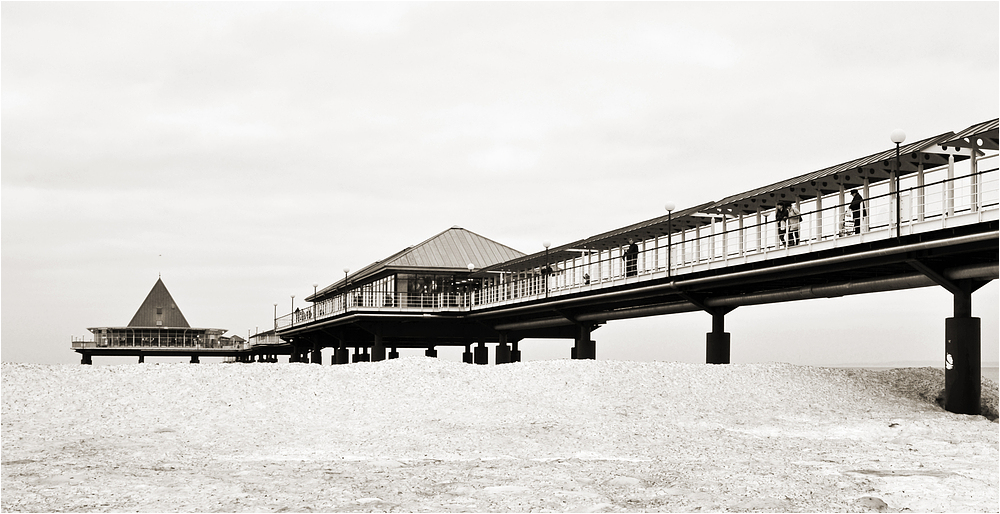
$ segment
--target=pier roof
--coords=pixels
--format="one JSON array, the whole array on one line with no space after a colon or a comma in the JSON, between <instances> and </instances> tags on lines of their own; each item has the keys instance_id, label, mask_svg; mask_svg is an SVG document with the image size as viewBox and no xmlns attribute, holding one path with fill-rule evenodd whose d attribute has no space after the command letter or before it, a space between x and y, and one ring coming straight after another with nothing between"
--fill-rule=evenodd
<instances>
[{"instance_id":1,"label":"pier roof","mask_svg":"<svg viewBox=\"0 0 1000 514\"><path fill-rule=\"evenodd\" d=\"M522 257L524 253L463 228L454 226L414 246L409 247L382 260L373 263L310 296L306 297L305 301L316 301L332 293L338 292L348 283L357 283L389 270L406 271L467 272L469 263L478 269Z\"/></svg>"},{"instance_id":2,"label":"pier roof","mask_svg":"<svg viewBox=\"0 0 1000 514\"><path fill-rule=\"evenodd\" d=\"M174 300L159 277L153 287L127 326L133 328L146 327L155 327L190 328L190 326Z\"/></svg>"}]
</instances>

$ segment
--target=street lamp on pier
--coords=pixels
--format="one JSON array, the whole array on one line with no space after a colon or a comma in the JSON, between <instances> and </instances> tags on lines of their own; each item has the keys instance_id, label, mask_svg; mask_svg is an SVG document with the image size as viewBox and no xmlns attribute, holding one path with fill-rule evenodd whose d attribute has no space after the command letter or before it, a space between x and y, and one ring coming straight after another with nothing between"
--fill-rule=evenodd
<instances>
[{"instance_id":1,"label":"street lamp on pier","mask_svg":"<svg viewBox=\"0 0 1000 514\"><path fill-rule=\"evenodd\" d=\"M668 226L667 235L668 239L667 258L668 259L667 266L667 276L670 277L671 275L671 258L672 250L671 246L672 242L671 240L672 234L672 212L676 207L673 202L667 202L665 205L665 209L668 213Z\"/></svg>"},{"instance_id":2,"label":"street lamp on pier","mask_svg":"<svg viewBox=\"0 0 1000 514\"><path fill-rule=\"evenodd\" d=\"M291 313L292 323L294 326L295 318L295 314L294 301L295 295L291 295Z\"/></svg>"},{"instance_id":3,"label":"street lamp on pier","mask_svg":"<svg viewBox=\"0 0 1000 514\"><path fill-rule=\"evenodd\" d=\"M900 168L900 145L905 139L905 133L900 129L896 129L891 134L891 140L896 144L895 177L896 207L896 216L897 242L900 242L901 236L901 213Z\"/></svg>"},{"instance_id":4,"label":"street lamp on pier","mask_svg":"<svg viewBox=\"0 0 1000 514\"><path fill-rule=\"evenodd\" d=\"M343 270L345 276L343 288L343 308L346 313L348 305L348 299L347 282L348 274L350 270L348 267L344 267Z\"/></svg>"},{"instance_id":5,"label":"street lamp on pier","mask_svg":"<svg viewBox=\"0 0 1000 514\"><path fill-rule=\"evenodd\" d=\"M550 273L548 258L548 250L550 246L550 241L544 241L543 245L545 249L545 266L542 270L542 273L545 286L545 297L548 298L548 289L549 285L548 283L549 277L549 271Z\"/></svg>"},{"instance_id":6,"label":"street lamp on pier","mask_svg":"<svg viewBox=\"0 0 1000 514\"><path fill-rule=\"evenodd\" d=\"M314 283L313 285L314 289L314 293L312 302L313 304L313 320L317 319L316 318L316 297L318 284Z\"/></svg>"},{"instance_id":7,"label":"street lamp on pier","mask_svg":"<svg viewBox=\"0 0 1000 514\"><path fill-rule=\"evenodd\" d=\"M274 328L275 334L276 336L277 322L277 318L276 311L278 303L276 302L273 304L274 308Z\"/></svg>"}]
</instances>

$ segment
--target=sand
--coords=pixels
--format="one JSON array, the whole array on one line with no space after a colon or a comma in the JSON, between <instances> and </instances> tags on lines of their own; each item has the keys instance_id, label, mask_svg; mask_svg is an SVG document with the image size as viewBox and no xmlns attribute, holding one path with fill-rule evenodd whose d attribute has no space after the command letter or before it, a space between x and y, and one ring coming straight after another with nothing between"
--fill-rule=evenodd
<instances>
[{"instance_id":1,"label":"sand","mask_svg":"<svg viewBox=\"0 0 1000 514\"><path fill-rule=\"evenodd\" d=\"M984 416L951 415L934 402L943 387L943 371L929 367L880 371L771 364L712 365L560 360L479 366L421 357L349 365L185 363L102 366L2 364L2 507L3 511L170 512L530 512L692 512L696 511L769 512L997 512L999 467L996 383L984 378Z\"/></svg>"}]
</instances>

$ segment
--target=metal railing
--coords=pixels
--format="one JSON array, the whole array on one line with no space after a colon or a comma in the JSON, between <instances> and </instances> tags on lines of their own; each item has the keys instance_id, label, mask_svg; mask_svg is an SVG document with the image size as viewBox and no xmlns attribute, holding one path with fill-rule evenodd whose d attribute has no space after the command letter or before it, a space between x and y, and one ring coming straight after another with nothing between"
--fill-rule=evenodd
<instances>
[{"instance_id":1,"label":"metal railing","mask_svg":"<svg viewBox=\"0 0 1000 514\"><path fill-rule=\"evenodd\" d=\"M131 350L154 349L177 349L210 350L216 349L223 350L236 350L249 349L251 345L247 342L239 343L212 341L200 341L193 338L163 338L159 339L145 338L130 338L108 337L102 340L97 340L71 337L71 349L127 349Z\"/></svg>"},{"instance_id":2,"label":"metal railing","mask_svg":"<svg viewBox=\"0 0 1000 514\"><path fill-rule=\"evenodd\" d=\"M421 294L393 293L375 294L357 289L277 318L274 324L279 330L356 311L375 312L432 312L464 311L527 301L666 276L680 275L751 260L783 257L792 252L809 252L823 247L849 245L896 237L898 228L902 235L979 222L985 213L997 211L1000 192L997 168L953 178L954 168L943 167L900 178L900 194L896 194L892 180L864 186L866 194L859 228L855 227L849 201L842 192L799 203L800 217L795 245L786 228L783 235L772 209L744 216L715 216L708 225L672 234L669 246L666 236L636 242L640 250L632 268L624 258L624 248L586 252L572 259L549 263L550 273L538 268L501 274L499 279L480 288L460 293ZM896 202L901 216L896 221Z\"/></svg>"}]
</instances>

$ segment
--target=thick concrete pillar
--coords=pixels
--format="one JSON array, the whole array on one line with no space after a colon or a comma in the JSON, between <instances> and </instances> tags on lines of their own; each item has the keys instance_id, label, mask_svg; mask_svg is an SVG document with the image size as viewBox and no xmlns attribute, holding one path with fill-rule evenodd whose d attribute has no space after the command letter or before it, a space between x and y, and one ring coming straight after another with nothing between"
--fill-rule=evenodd
<instances>
[{"instance_id":1,"label":"thick concrete pillar","mask_svg":"<svg viewBox=\"0 0 1000 514\"><path fill-rule=\"evenodd\" d=\"M971 298L973 287L972 280L961 280L957 284L959 291L954 292L954 317L945 319L945 391L944 408L950 412L961 414L980 414L981 388L981 318L972 317L972 305Z\"/></svg>"},{"instance_id":2,"label":"thick concrete pillar","mask_svg":"<svg viewBox=\"0 0 1000 514\"><path fill-rule=\"evenodd\" d=\"M140 363L140 364L144 363L144 354L141 354L141 352L138 356L138 363Z\"/></svg>"},{"instance_id":3,"label":"thick concrete pillar","mask_svg":"<svg viewBox=\"0 0 1000 514\"><path fill-rule=\"evenodd\" d=\"M190 361L192 364L199 363L200 363L200 360L199 355L195 354L196 355L192 355Z\"/></svg>"},{"instance_id":4,"label":"thick concrete pillar","mask_svg":"<svg viewBox=\"0 0 1000 514\"><path fill-rule=\"evenodd\" d=\"M571 350L571 359L596 359L596 344L591 338L592 327L589 325L580 325L578 334L574 346Z\"/></svg>"},{"instance_id":5,"label":"thick concrete pillar","mask_svg":"<svg viewBox=\"0 0 1000 514\"><path fill-rule=\"evenodd\" d=\"M391 349L388 355L389 360L390 359L398 359L399 357L399 352L398 352L396 347L391 347Z\"/></svg>"},{"instance_id":6,"label":"thick concrete pillar","mask_svg":"<svg viewBox=\"0 0 1000 514\"><path fill-rule=\"evenodd\" d=\"M473 364L474 358L472 351L471 344L465 344L465 350L463 353L463 363Z\"/></svg>"},{"instance_id":7,"label":"thick concrete pillar","mask_svg":"<svg viewBox=\"0 0 1000 514\"><path fill-rule=\"evenodd\" d=\"M730 364L730 334L724 331L724 316L729 311L723 310L716 310L712 312L712 332L707 334L706 351L706 362L709 364Z\"/></svg>"},{"instance_id":8,"label":"thick concrete pillar","mask_svg":"<svg viewBox=\"0 0 1000 514\"><path fill-rule=\"evenodd\" d=\"M499 336L499 343L496 348L495 353L495 363L500 364L511 363L511 352L510 347L507 343L506 333L501 333Z\"/></svg>"},{"instance_id":9,"label":"thick concrete pillar","mask_svg":"<svg viewBox=\"0 0 1000 514\"><path fill-rule=\"evenodd\" d=\"M435 358L437 357L437 350L432 346L425 351L425 356Z\"/></svg>"},{"instance_id":10,"label":"thick concrete pillar","mask_svg":"<svg viewBox=\"0 0 1000 514\"><path fill-rule=\"evenodd\" d=\"M511 341L511 348L512 346L510 357L510 362L521 362L521 353L518 349L518 341Z\"/></svg>"},{"instance_id":11,"label":"thick concrete pillar","mask_svg":"<svg viewBox=\"0 0 1000 514\"><path fill-rule=\"evenodd\" d=\"M346 364L350 363L350 355L346 345L347 344L342 341L337 349L336 348L335 355L337 364Z\"/></svg>"},{"instance_id":12,"label":"thick concrete pillar","mask_svg":"<svg viewBox=\"0 0 1000 514\"><path fill-rule=\"evenodd\" d=\"M310 362L316 364L322 364L322 356L321 352L322 348L318 342L313 345Z\"/></svg>"},{"instance_id":13,"label":"thick concrete pillar","mask_svg":"<svg viewBox=\"0 0 1000 514\"><path fill-rule=\"evenodd\" d=\"M81 364L84 365L92 365L92 355L88 352L81 352Z\"/></svg>"},{"instance_id":14,"label":"thick concrete pillar","mask_svg":"<svg viewBox=\"0 0 1000 514\"><path fill-rule=\"evenodd\" d=\"M376 333L374 335L374 342L371 351L371 361L382 361L386 359L386 349L383 342L381 331L380 329L376 329Z\"/></svg>"},{"instance_id":15,"label":"thick concrete pillar","mask_svg":"<svg viewBox=\"0 0 1000 514\"><path fill-rule=\"evenodd\" d=\"M475 364L480 365L484 365L488 364L488 349L483 341L480 341L474 349L474 360Z\"/></svg>"}]
</instances>

